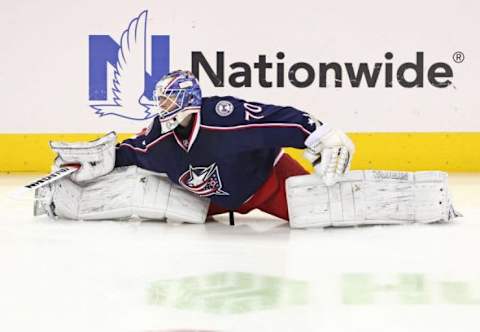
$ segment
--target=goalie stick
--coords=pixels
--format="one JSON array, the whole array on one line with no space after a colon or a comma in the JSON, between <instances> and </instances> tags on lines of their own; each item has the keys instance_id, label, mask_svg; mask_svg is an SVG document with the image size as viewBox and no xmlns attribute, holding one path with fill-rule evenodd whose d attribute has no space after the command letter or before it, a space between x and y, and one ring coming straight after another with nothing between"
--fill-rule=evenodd
<instances>
[{"instance_id":1,"label":"goalie stick","mask_svg":"<svg viewBox=\"0 0 480 332\"><path fill-rule=\"evenodd\" d=\"M31 191L35 191L37 189L60 179L71 174L79 169L81 165L73 164L68 164L53 172L41 178L37 179L32 182L25 185L19 188L10 194L10 198L20 198L24 194Z\"/></svg>"}]
</instances>

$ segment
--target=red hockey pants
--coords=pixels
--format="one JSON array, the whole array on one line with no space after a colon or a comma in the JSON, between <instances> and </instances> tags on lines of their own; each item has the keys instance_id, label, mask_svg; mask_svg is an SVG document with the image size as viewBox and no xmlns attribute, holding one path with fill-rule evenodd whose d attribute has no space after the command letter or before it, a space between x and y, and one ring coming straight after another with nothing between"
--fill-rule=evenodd
<instances>
[{"instance_id":1,"label":"red hockey pants","mask_svg":"<svg viewBox=\"0 0 480 332\"><path fill-rule=\"evenodd\" d=\"M299 163L287 154L283 154L273 168L272 173L254 195L234 211L243 214L245 214L256 208L271 215L275 216L288 221L288 212L285 187L285 180L289 177L293 176L309 174ZM211 203L209 208L208 215L214 215L228 212L228 210Z\"/></svg>"}]
</instances>

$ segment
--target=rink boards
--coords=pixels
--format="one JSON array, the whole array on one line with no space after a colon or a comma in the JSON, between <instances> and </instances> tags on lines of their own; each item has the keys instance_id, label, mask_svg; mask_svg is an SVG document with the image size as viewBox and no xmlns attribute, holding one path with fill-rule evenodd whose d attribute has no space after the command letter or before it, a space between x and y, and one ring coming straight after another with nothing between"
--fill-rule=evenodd
<instances>
[{"instance_id":1,"label":"rink boards","mask_svg":"<svg viewBox=\"0 0 480 332\"><path fill-rule=\"evenodd\" d=\"M385 169L414 171L419 170L438 170L464 172L480 171L480 132L460 132L438 133L349 133L356 146L356 153L354 157L352 169ZM16 172L37 171L46 172L50 170L54 156L47 143L51 140L84 141L98 138L102 134L0 134L0 154L2 158L0 165L0 172ZM287 148L286 151L296 159L306 168L311 171L311 166L302 156L302 150ZM123 140L131 136L131 134L121 134L118 139Z\"/></svg>"}]
</instances>

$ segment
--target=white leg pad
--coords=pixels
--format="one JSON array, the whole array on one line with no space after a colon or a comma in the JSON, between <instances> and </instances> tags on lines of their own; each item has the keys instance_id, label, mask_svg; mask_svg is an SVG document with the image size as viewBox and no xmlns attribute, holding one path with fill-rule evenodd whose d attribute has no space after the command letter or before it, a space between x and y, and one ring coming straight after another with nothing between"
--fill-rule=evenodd
<instances>
[{"instance_id":1,"label":"white leg pad","mask_svg":"<svg viewBox=\"0 0 480 332\"><path fill-rule=\"evenodd\" d=\"M383 171L365 170L363 171L352 171L347 174L336 184L328 187L324 184L320 177L314 174L287 178L286 186L290 225L293 228L363 225L374 224L397 224L418 222L427 223L449 221L458 216L451 204L448 191L448 173L437 171L413 172Z\"/></svg>"},{"instance_id":2,"label":"white leg pad","mask_svg":"<svg viewBox=\"0 0 480 332\"><path fill-rule=\"evenodd\" d=\"M114 219L126 219L134 215L141 218L166 220L170 222L204 223L207 215L209 204L209 199L198 197L173 184L167 177L132 166L113 169L111 173L91 181L80 184L75 183L68 179L62 179L53 183L49 187L45 188L43 193L39 192L37 196L50 197L50 201L54 204L53 212L56 216L70 219L91 220Z\"/></svg>"}]
</instances>

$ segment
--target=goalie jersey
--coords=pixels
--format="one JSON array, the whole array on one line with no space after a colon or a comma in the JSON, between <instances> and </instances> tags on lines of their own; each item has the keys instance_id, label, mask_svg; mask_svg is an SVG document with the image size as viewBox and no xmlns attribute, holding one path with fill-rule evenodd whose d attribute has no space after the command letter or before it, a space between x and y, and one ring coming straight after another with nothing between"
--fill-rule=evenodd
<instances>
[{"instance_id":1,"label":"goalie jersey","mask_svg":"<svg viewBox=\"0 0 480 332\"><path fill-rule=\"evenodd\" d=\"M173 131L162 134L158 116L154 118L150 126L134 138L123 141L116 149L116 167L134 165L149 170L167 174L171 181L197 195L210 198L212 202L224 208L234 210L251 197L267 179L283 147L305 148L304 141L321 123L312 118L309 114L293 108L249 102L232 97L215 97L203 97L201 110L195 113L188 127L178 127Z\"/></svg>"}]
</instances>

